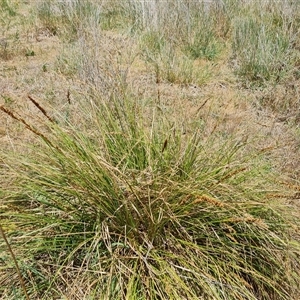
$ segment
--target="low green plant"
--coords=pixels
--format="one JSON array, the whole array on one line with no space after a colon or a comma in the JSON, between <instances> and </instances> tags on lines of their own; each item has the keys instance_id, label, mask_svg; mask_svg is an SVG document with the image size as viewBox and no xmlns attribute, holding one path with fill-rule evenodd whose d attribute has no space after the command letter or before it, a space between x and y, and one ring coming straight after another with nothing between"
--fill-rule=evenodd
<instances>
[{"instance_id":1,"label":"low green plant","mask_svg":"<svg viewBox=\"0 0 300 300\"><path fill-rule=\"evenodd\" d=\"M125 28L131 27L131 31L134 31L134 28L137 28L138 26L134 17L133 14L128 14L128 10L127 12L125 8L124 10L125 1L121 3L118 1L113 0L111 1L102 3L101 6L100 21L100 25L102 30L116 30L120 29L121 30Z\"/></svg>"},{"instance_id":2,"label":"low green plant","mask_svg":"<svg viewBox=\"0 0 300 300\"><path fill-rule=\"evenodd\" d=\"M8 109L1 107L2 112L22 123L37 136L37 140L20 153L10 154L1 153L10 183L3 191L1 217L8 239L14 250L29 297L43 299L63 296L100 299L291 299L299 284L298 245L293 238L292 217L280 196L278 184L270 179L271 167L264 162L263 157L249 154L245 143L231 139L221 143L215 134L208 138L195 129L193 134L185 134L168 124L167 119L154 108L152 118L144 118L137 102L131 100L112 97L108 103L95 98L84 104L85 123L80 124L80 129L69 124L64 129L50 119L44 110L40 110L47 118L42 132ZM20 285L10 258L6 255L4 261L5 243L0 241L1 262L0 279L1 293L6 293L8 299L14 299L13 292Z\"/></svg>"},{"instance_id":3,"label":"low green plant","mask_svg":"<svg viewBox=\"0 0 300 300\"><path fill-rule=\"evenodd\" d=\"M205 84L211 77L212 71L209 65L204 65L200 66L195 63L195 61L186 56L182 54L183 55L176 55L173 60L167 61L161 66L161 71L160 73L161 77L171 83L188 85L191 84L197 85L199 86Z\"/></svg>"},{"instance_id":4,"label":"low green plant","mask_svg":"<svg viewBox=\"0 0 300 300\"><path fill-rule=\"evenodd\" d=\"M161 32L149 31L141 35L140 42L140 43L142 50L145 50L155 56L159 56L163 51L167 44L167 40L166 39Z\"/></svg>"},{"instance_id":5,"label":"low green plant","mask_svg":"<svg viewBox=\"0 0 300 300\"><path fill-rule=\"evenodd\" d=\"M1 0L1 6L0 10L1 16L3 13L7 14L8 17L15 17L17 14L16 10L17 6L16 1L14 4L13 1L3 0Z\"/></svg>"},{"instance_id":6,"label":"low green plant","mask_svg":"<svg viewBox=\"0 0 300 300\"><path fill-rule=\"evenodd\" d=\"M202 30L195 34L194 41L187 46L187 51L191 56L191 57L195 59L200 58L204 58L209 60L213 60L214 59L220 54L222 47L221 42L215 37L214 33L210 30L205 30L205 28L202 32Z\"/></svg>"},{"instance_id":7,"label":"low green plant","mask_svg":"<svg viewBox=\"0 0 300 300\"><path fill-rule=\"evenodd\" d=\"M30 57L35 56L35 52L34 51L30 49L26 49L25 57L26 55L26 57Z\"/></svg>"}]
</instances>

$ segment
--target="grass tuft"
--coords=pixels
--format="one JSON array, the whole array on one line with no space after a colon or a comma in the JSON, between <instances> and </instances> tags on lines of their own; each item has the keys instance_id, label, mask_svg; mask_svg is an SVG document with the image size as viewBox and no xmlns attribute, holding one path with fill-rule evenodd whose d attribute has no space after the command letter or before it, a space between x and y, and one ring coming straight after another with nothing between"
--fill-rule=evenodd
<instances>
[{"instance_id":1,"label":"grass tuft","mask_svg":"<svg viewBox=\"0 0 300 300\"><path fill-rule=\"evenodd\" d=\"M9 177L14 178L5 193L3 204L10 208L1 211L4 227L13 229L7 230L8 237L14 246L27 291L31 297L45 298L61 294L72 286L72 293L86 297L91 296L98 299L289 299L296 288L298 272L297 266L298 246L292 241L288 210L282 215L280 200L269 196L272 186L268 180L268 168L261 167L262 159L257 156L245 156L245 143L231 141L214 146L214 138L204 141L199 130L191 135L184 135L169 125L161 115L146 123L136 106L130 99L112 99L110 103L99 101L90 107L92 133L81 132L70 124L68 130L50 122L47 133L36 135L41 139L31 156L6 157ZM1 292L13 296L13 290L19 283L9 257L5 256L2 260L1 286L5 287Z\"/></svg>"}]
</instances>

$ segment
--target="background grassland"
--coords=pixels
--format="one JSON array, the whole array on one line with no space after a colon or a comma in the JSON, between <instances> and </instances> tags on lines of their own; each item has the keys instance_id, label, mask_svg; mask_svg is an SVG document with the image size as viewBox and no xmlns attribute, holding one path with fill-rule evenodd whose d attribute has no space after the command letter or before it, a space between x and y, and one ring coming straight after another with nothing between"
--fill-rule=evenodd
<instances>
[{"instance_id":1,"label":"background grassland","mask_svg":"<svg viewBox=\"0 0 300 300\"><path fill-rule=\"evenodd\" d=\"M299 299L299 172L300 18L300 1L122 1L47 1L40 2L0 0L0 94L0 212L1 218L0 263L0 299L272 299Z\"/></svg>"}]
</instances>

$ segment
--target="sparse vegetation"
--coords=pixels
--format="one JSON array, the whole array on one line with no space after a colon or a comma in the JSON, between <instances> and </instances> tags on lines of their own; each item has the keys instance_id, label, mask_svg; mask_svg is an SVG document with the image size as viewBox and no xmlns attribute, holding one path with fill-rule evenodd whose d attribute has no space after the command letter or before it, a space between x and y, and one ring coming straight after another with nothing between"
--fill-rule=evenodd
<instances>
[{"instance_id":1,"label":"sparse vegetation","mask_svg":"<svg viewBox=\"0 0 300 300\"><path fill-rule=\"evenodd\" d=\"M299 114L293 111L300 107L296 99L299 95L299 2L257 1L238 2L230 0L220 2L170 1L76 1L59 2L50 0L36 3L4 0L0 9L0 20L4 25L0 42L0 59L3 63L0 111L0 212L1 219L0 262L0 298L9 300L32 299L204 299L282 300L299 299L300 272L299 201ZM12 47L12 36L18 36L16 51Z\"/></svg>"}]
</instances>

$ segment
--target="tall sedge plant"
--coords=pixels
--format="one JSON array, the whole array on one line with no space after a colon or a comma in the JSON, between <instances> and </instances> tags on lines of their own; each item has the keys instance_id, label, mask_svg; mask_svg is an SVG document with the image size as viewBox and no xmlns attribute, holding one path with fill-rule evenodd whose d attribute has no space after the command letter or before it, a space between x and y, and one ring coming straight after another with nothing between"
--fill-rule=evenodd
<instances>
[{"instance_id":1,"label":"tall sedge plant","mask_svg":"<svg viewBox=\"0 0 300 300\"><path fill-rule=\"evenodd\" d=\"M221 144L213 136L206 140L197 129L193 134L184 135L166 122L164 116L153 113L153 119L142 117L138 104L128 99L112 98L110 102L92 101L88 110L90 123L80 131L71 124L65 129L47 117L47 132L41 132L11 111L2 107L2 111L23 124L37 136L36 144L29 148L26 155L19 153L15 156L2 154L11 179L11 185L6 189L1 216L16 255L29 297L45 299L66 294L104 299L289 299L297 288L299 269L297 265L298 246L292 237L288 208L283 209L277 186L272 185L260 156L247 157L244 143L230 140ZM9 256L6 263L1 263L5 273L0 272L0 282L9 298L13 298L13 289L19 284L14 269L9 268ZM5 246L2 241L0 245L2 254Z\"/></svg>"}]
</instances>

